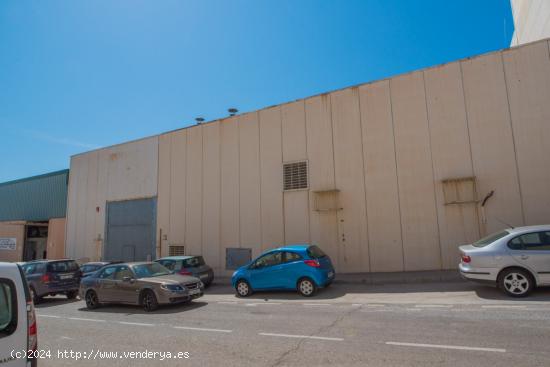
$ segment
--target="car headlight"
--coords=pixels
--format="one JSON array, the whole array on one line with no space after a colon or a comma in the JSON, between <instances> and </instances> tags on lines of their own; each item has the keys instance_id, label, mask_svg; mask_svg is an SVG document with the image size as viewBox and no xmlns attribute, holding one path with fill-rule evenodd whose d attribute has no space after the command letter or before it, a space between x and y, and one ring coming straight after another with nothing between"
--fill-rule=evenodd
<instances>
[{"instance_id":1,"label":"car headlight","mask_svg":"<svg viewBox=\"0 0 550 367\"><path fill-rule=\"evenodd\" d=\"M199 286L200 288L204 288L204 283L201 281L199 281Z\"/></svg>"},{"instance_id":2,"label":"car headlight","mask_svg":"<svg viewBox=\"0 0 550 367\"><path fill-rule=\"evenodd\" d=\"M183 291L183 287L177 284L161 284L160 287L161 289L174 292Z\"/></svg>"}]
</instances>

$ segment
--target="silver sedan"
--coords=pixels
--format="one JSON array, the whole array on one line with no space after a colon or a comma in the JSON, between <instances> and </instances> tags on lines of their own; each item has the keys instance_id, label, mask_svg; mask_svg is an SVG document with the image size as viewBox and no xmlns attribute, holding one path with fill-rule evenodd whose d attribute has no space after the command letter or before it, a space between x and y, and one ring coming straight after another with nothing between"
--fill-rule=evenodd
<instances>
[{"instance_id":1,"label":"silver sedan","mask_svg":"<svg viewBox=\"0 0 550 367\"><path fill-rule=\"evenodd\" d=\"M468 280L496 285L507 294L514 297L523 297L528 295L535 287L540 286L550 285L550 225L542 225L540 226L533 226L510 228L488 236L470 245L460 246L461 258L459 269L461 276Z\"/></svg>"}]
</instances>

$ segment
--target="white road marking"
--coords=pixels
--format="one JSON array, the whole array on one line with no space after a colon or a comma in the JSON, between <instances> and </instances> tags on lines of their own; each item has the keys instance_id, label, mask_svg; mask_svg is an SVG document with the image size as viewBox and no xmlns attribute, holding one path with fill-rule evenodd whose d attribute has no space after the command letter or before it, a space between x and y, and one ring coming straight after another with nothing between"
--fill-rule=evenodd
<instances>
[{"instance_id":1,"label":"white road marking","mask_svg":"<svg viewBox=\"0 0 550 367\"><path fill-rule=\"evenodd\" d=\"M422 311L422 309L420 308L407 308L404 310L409 311Z\"/></svg>"},{"instance_id":2,"label":"white road marking","mask_svg":"<svg viewBox=\"0 0 550 367\"><path fill-rule=\"evenodd\" d=\"M325 337L316 336L298 335L285 334L265 333L259 333L259 335L266 336L282 337L293 338L302 338L319 340L336 341L341 341L345 340L343 338Z\"/></svg>"},{"instance_id":3,"label":"white road marking","mask_svg":"<svg viewBox=\"0 0 550 367\"><path fill-rule=\"evenodd\" d=\"M360 307L363 305L358 303L353 303L352 306L356 307Z\"/></svg>"},{"instance_id":4,"label":"white road marking","mask_svg":"<svg viewBox=\"0 0 550 367\"><path fill-rule=\"evenodd\" d=\"M72 317L68 317L69 320L83 321L100 322L106 322L106 320L94 319L82 318Z\"/></svg>"},{"instance_id":5,"label":"white road marking","mask_svg":"<svg viewBox=\"0 0 550 367\"><path fill-rule=\"evenodd\" d=\"M244 306L250 307L254 307L258 304L252 303L247 303L243 305L246 305Z\"/></svg>"},{"instance_id":6,"label":"white road marking","mask_svg":"<svg viewBox=\"0 0 550 367\"><path fill-rule=\"evenodd\" d=\"M60 316L52 315L47 315L39 314L35 314L39 317L54 318L61 318Z\"/></svg>"},{"instance_id":7,"label":"white road marking","mask_svg":"<svg viewBox=\"0 0 550 367\"><path fill-rule=\"evenodd\" d=\"M259 303L248 303L245 305L249 306L264 305L280 305L283 303L273 302L263 302Z\"/></svg>"},{"instance_id":8,"label":"white road marking","mask_svg":"<svg viewBox=\"0 0 550 367\"><path fill-rule=\"evenodd\" d=\"M331 306L331 304L325 303L305 303L302 305L307 306Z\"/></svg>"},{"instance_id":9,"label":"white road marking","mask_svg":"<svg viewBox=\"0 0 550 367\"><path fill-rule=\"evenodd\" d=\"M415 307L420 308L452 308L453 306L454 305L449 305L431 304L426 304L424 305L415 305Z\"/></svg>"},{"instance_id":10,"label":"white road marking","mask_svg":"<svg viewBox=\"0 0 550 367\"><path fill-rule=\"evenodd\" d=\"M225 333L230 333L233 331L231 330L218 329L204 328L191 327L179 326L175 326L172 328L177 329L191 330L202 331L218 332Z\"/></svg>"},{"instance_id":11,"label":"white road marking","mask_svg":"<svg viewBox=\"0 0 550 367\"><path fill-rule=\"evenodd\" d=\"M120 321L119 324L129 325L142 326L154 326L154 324L144 323L130 322L126 322Z\"/></svg>"},{"instance_id":12,"label":"white road marking","mask_svg":"<svg viewBox=\"0 0 550 367\"><path fill-rule=\"evenodd\" d=\"M69 340L73 340L75 339L65 336L61 336L60 339Z\"/></svg>"},{"instance_id":13,"label":"white road marking","mask_svg":"<svg viewBox=\"0 0 550 367\"><path fill-rule=\"evenodd\" d=\"M387 305L383 304L366 304L367 307L384 307Z\"/></svg>"},{"instance_id":14,"label":"white road marking","mask_svg":"<svg viewBox=\"0 0 550 367\"><path fill-rule=\"evenodd\" d=\"M461 350L480 351L505 353L506 351L505 349L495 348L490 348L472 347L464 346L442 345L427 344L413 343L389 342L384 343L388 345L405 346L416 347L429 348L448 349Z\"/></svg>"},{"instance_id":15,"label":"white road marking","mask_svg":"<svg viewBox=\"0 0 550 367\"><path fill-rule=\"evenodd\" d=\"M229 304L233 305L239 303L236 301L219 301L216 303L221 304Z\"/></svg>"},{"instance_id":16,"label":"white road marking","mask_svg":"<svg viewBox=\"0 0 550 367\"><path fill-rule=\"evenodd\" d=\"M522 305L483 305L482 308L491 309L524 309L528 306Z\"/></svg>"}]
</instances>

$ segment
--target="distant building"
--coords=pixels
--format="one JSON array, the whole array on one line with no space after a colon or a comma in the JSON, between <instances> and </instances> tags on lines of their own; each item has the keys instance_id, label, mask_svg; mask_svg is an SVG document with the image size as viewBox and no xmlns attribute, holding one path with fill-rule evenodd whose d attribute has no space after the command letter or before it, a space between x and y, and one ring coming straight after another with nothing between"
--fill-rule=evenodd
<instances>
[{"instance_id":1,"label":"distant building","mask_svg":"<svg viewBox=\"0 0 550 367\"><path fill-rule=\"evenodd\" d=\"M513 46L533 42L550 37L550 1L546 0L511 0L511 4L515 30L511 44Z\"/></svg>"},{"instance_id":2,"label":"distant building","mask_svg":"<svg viewBox=\"0 0 550 367\"><path fill-rule=\"evenodd\" d=\"M64 170L46 174L8 182L0 183L0 261L24 261L47 258L52 259L65 257L65 221L69 170Z\"/></svg>"},{"instance_id":3,"label":"distant building","mask_svg":"<svg viewBox=\"0 0 550 367\"><path fill-rule=\"evenodd\" d=\"M78 155L71 157L67 226L67 257L116 260L145 260L173 254L199 254L222 275L270 248L291 243L316 243L332 257L338 272L381 272L455 269L459 260L458 246L510 225L548 224L550 220L550 166L549 162L550 120L550 64L548 39L515 48L503 50L222 119Z\"/></svg>"}]
</instances>

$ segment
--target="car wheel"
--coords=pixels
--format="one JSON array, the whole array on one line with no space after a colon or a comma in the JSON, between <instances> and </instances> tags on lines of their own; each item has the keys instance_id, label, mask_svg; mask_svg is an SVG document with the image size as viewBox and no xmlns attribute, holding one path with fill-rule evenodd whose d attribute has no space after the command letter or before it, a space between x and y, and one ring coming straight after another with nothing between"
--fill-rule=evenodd
<instances>
[{"instance_id":1,"label":"car wheel","mask_svg":"<svg viewBox=\"0 0 550 367\"><path fill-rule=\"evenodd\" d=\"M235 288L236 288L237 295L240 297L246 297L250 295L252 293L251 288L248 282L244 280L239 280L237 283Z\"/></svg>"},{"instance_id":2,"label":"car wheel","mask_svg":"<svg viewBox=\"0 0 550 367\"><path fill-rule=\"evenodd\" d=\"M34 288L32 287L29 288L31 298L33 302L35 305L40 303L42 299L42 298L38 296Z\"/></svg>"},{"instance_id":3,"label":"car wheel","mask_svg":"<svg viewBox=\"0 0 550 367\"><path fill-rule=\"evenodd\" d=\"M317 288L315 284L311 279L307 278L302 278L298 283L297 287L298 291L302 296L309 297L313 296L316 292Z\"/></svg>"},{"instance_id":4,"label":"car wheel","mask_svg":"<svg viewBox=\"0 0 550 367\"><path fill-rule=\"evenodd\" d=\"M85 296L85 300L87 308L92 310L98 308L100 305L98 297L95 291L91 290L87 292Z\"/></svg>"},{"instance_id":5,"label":"car wheel","mask_svg":"<svg viewBox=\"0 0 550 367\"><path fill-rule=\"evenodd\" d=\"M66 297L69 299L75 299L77 295L77 291L69 291L67 292L66 293Z\"/></svg>"},{"instance_id":6,"label":"car wheel","mask_svg":"<svg viewBox=\"0 0 550 367\"><path fill-rule=\"evenodd\" d=\"M526 271L521 269L508 269L502 273L499 277L499 287L508 295L514 297L524 297L528 295L534 288L534 280L530 274Z\"/></svg>"},{"instance_id":7,"label":"car wheel","mask_svg":"<svg viewBox=\"0 0 550 367\"><path fill-rule=\"evenodd\" d=\"M158 302L156 296L153 291L149 290L147 290L142 293L141 303L145 311L150 312L156 310L158 307Z\"/></svg>"}]
</instances>

